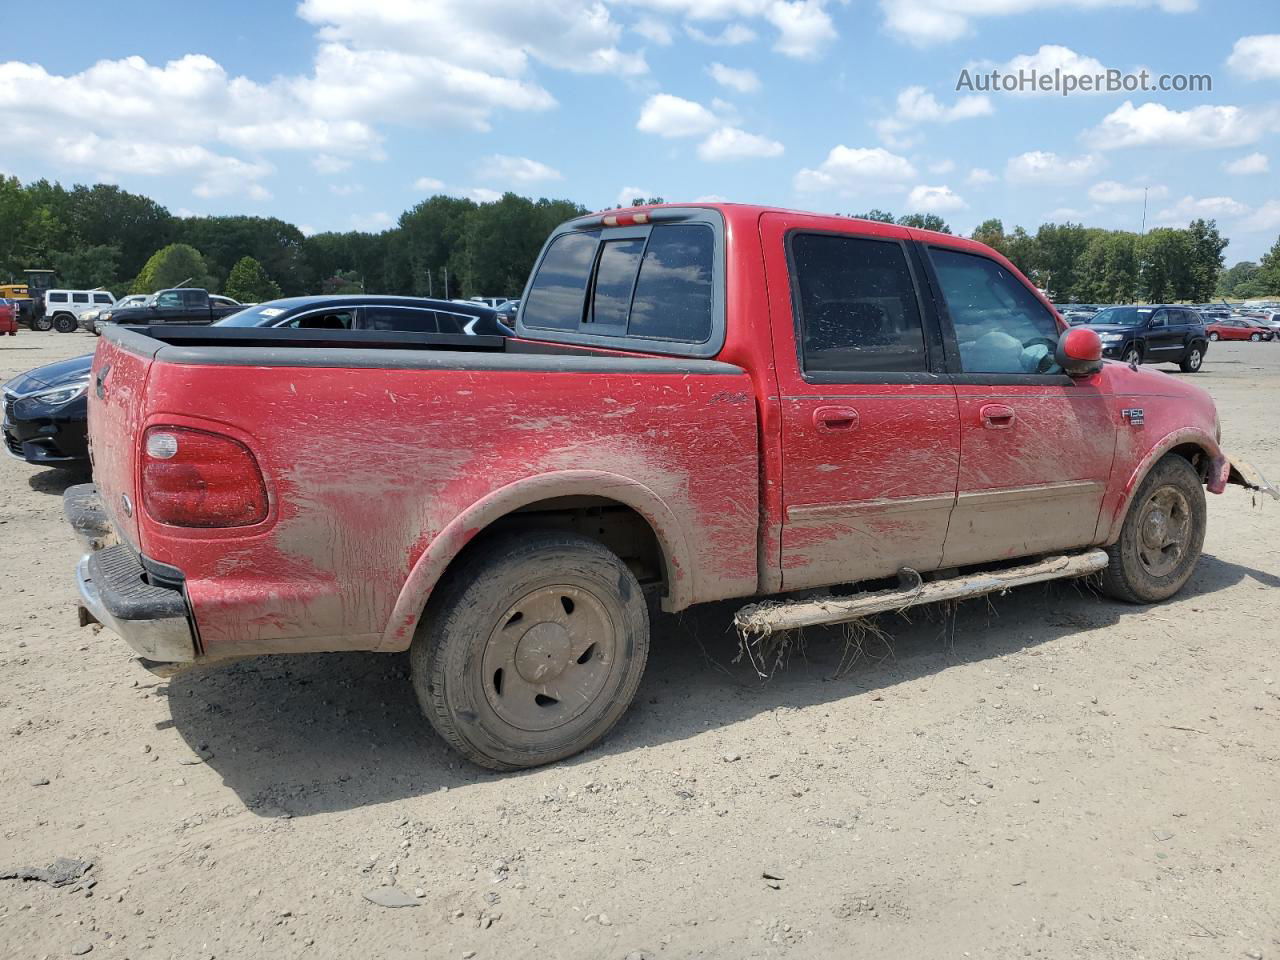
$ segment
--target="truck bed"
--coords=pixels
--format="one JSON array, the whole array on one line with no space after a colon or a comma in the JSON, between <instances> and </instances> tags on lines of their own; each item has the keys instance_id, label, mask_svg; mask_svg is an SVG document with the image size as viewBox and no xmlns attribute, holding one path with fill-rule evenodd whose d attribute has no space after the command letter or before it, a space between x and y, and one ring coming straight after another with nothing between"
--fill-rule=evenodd
<instances>
[{"instance_id":1,"label":"truck bed","mask_svg":"<svg viewBox=\"0 0 1280 960\"><path fill-rule=\"evenodd\" d=\"M660 558L643 579L659 581L668 608L756 592L759 515L757 414L749 377L733 364L708 360L646 356L506 339L427 334L226 328L116 328L106 330L95 359L90 402L90 433L102 501L117 533L146 559L181 570L202 656L224 656L268 650L401 649L408 645L428 594L447 565L477 532L496 522L615 523L624 515L642 519L659 542ZM147 516L138 479L139 439L152 426L179 426L227 435L248 447L262 468L271 507L266 521L247 528L191 529L156 523ZM608 535L633 540L644 535L640 527L622 527ZM618 549L642 556L643 548L624 542Z\"/></svg>"}]
</instances>

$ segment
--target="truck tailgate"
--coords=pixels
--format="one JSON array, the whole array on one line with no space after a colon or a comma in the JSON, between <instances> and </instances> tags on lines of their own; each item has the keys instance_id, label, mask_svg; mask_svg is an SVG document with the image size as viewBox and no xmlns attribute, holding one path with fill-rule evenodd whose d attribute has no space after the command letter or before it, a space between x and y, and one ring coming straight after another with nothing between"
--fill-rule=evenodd
<instances>
[{"instance_id":1,"label":"truck tailgate","mask_svg":"<svg viewBox=\"0 0 1280 960\"><path fill-rule=\"evenodd\" d=\"M136 462L145 414L144 403L146 381L156 351L163 344L116 327L100 338L94 358L88 392L88 426L94 475L106 511L117 534L137 549L139 545L137 513L139 509Z\"/></svg>"}]
</instances>

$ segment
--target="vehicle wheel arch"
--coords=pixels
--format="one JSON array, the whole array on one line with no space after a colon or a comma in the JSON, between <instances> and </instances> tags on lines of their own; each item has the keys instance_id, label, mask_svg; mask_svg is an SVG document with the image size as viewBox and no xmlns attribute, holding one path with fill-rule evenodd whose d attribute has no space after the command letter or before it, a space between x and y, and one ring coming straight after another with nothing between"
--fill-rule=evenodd
<instances>
[{"instance_id":1,"label":"vehicle wheel arch","mask_svg":"<svg viewBox=\"0 0 1280 960\"><path fill-rule=\"evenodd\" d=\"M1220 461L1224 462L1219 445L1213 437L1206 432L1197 428L1186 428L1169 434L1147 452L1131 473L1125 485L1123 495L1110 519L1104 544L1109 545L1115 542L1119 536L1134 496L1143 481L1157 463L1170 455L1182 456L1196 468L1203 481L1212 485L1214 466Z\"/></svg>"},{"instance_id":2,"label":"vehicle wheel arch","mask_svg":"<svg viewBox=\"0 0 1280 960\"><path fill-rule=\"evenodd\" d=\"M694 593L692 555L682 528L670 507L651 489L638 481L603 471L577 470L549 474L514 482L487 495L456 516L432 540L414 564L398 598L378 649L384 651L399 651L409 647L422 614L439 584L469 553L494 538L526 524L531 529L575 529L608 546L617 526L640 525L651 538L660 572L663 608L673 613L692 604ZM604 535L595 534L579 525L565 525L565 515L577 515L602 507L610 513L610 531Z\"/></svg>"}]
</instances>

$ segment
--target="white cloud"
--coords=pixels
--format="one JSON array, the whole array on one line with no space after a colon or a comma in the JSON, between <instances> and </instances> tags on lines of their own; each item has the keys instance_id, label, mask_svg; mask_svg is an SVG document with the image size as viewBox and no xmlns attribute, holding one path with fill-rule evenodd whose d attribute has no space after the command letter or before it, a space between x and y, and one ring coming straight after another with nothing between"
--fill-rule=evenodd
<instances>
[{"instance_id":1,"label":"white cloud","mask_svg":"<svg viewBox=\"0 0 1280 960\"><path fill-rule=\"evenodd\" d=\"M492 189L480 187L474 187L463 191L463 195L479 203L488 203L495 202L501 199L502 193Z\"/></svg>"},{"instance_id":2,"label":"white cloud","mask_svg":"<svg viewBox=\"0 0 1280 960\"><path fill-rule=\"evenodd\" d=\"M1280 200L1269 200L1255 210L1243 220L1239 222L1238 228L1246 232L1273 232L1280 228Z\"/></svg>"},{"instance_id":3,"label":"white cloud","mask_svg":"<svg viewBox=\"0 0 1280 960\"><path fill-rule=\"evenodd\" d=\"M911 86L900 91L896 99L896 109L893 115L879 120L876 124L877 133L892 146L906 146L911 140L902 136L918 125L929 123L945 124L993 113L994 109L989 98L984 95L970 95L959 97L951 106L944 106L922 86Z\"/></svg>"},{"instance_id":4,"label":"white cloud","mask_svg":"<svg viewBox=\"0 0 1280 960\"><path fill-rule=\"evenodd\" d=\"M1003 64L988 60L971 62L964 67L973 75L979 72L988 73L994 70L1006 75L1029 75L1032 71L1041 75L1052 75L1057 71L1066 76L1094 76L1105 74L1108 68L1099 60L1079 53L1066 46L1047 44L1039 47L1035 53L1018 55ZM1053 91L1033 89L1011 91L1016 95L1033 96L1053 95ZM1083 94L1093 94L1106 92L1092 87L1088 90L1079 90Z\"/></svg>"},{"instance_id":5,"label":"white cloud","mask_svg":"<svg viewBox=\"0 0 1280 960\"><path fill-rule=\"evenodd\" d=\"M1196 0L879 0L887 29L917 46L927 46L956 40L972 30L972 19L1040 12L1052 8L1096 11L1105 8L1155 8L1172 14L1196 9Z\"/></svg>"},{"instance_id":6,"label":"white cloud","mask_svg":"<svg viewBox=\"0 0 1280 960\"><path fill-rule=\"evenodd\" d=\"M615 199L615 206L620 207L627 207L631 206L634 199L641 198L648 198L656 196L656 192L645 187L629 186L623 186L619 191Z\"/></svg>"},{"instance_id":7,"label":"white cloud","mask_svg":"<svg viewBox=\"0 0 1280 960\"><path fill-rule=\"evenodd\" d=\"M744 94L756 92L760 89L760 80L753 70L731 68L718 62L714 62L706 69L716 82L722 86L730 88Z\"/></svg>"},{"instance_id":8,"label":"white cloud","mask_svg":"<svg viewBox=\"0 0 1280 960\"><path fill-rule=\"evenodd\" d=\"M388 213L381 211L362 214L353 214L350 219L352 227L358 231L373 232L379 232L388 229L395 221Z\"/></svg>"},{"instance_id":9,"label":"white cloud","mask_svg":"<svg viewBox=\"0 0 1280 960\"><path fill-rule=\"evenodd\" d=\"M930 213L939 213L967 208L968 204L947 186L934 186L918 185L910 190L907 196L906 203L908 209L913 212Z\"/></svg>"},{"instance_id":10,"label":"white cloud","mask_svg":"<svg viewBox=\"0 0 1280 960\"><path fill-rule=\"evenodd\" d=\"M1091 211L1066 206L1056 208L1048 212L1044 217L1045 221L1049 222L1068 221L1081 221L1088 217Z\"/></svg>"},{"instance_id":11,"label":"white cloud","mask_svg":"<svg viewBox=\"0 0 1280 960\"><path fill-rule=\"evenodd\" d=\"M1131 101L1127 101L1087 132L1084 137L1097 148L1105 150L1138 146L1165 146L1177 148L1222 148L1255 142L1262 134L1280 129L1280 117L1274 108L1247 109L1230 105L1203 105L1180 111L1152 101L1135 107Z\"/></svg>"},{"instance_id":12,"label":"white cloud","mask_svg":"<svg viewBox=\"0 0 1280 960\"><path fill-rule=\"evenodd\" d=\"M633 31L660 46L670 46L673 42L673 35L669 26L662 21L649 17L645 17L636 22L631 28Z\"/></svg>"},{"instance_id":13,"label":"white cloud","mask_svg":"<svg viewBox=\"0 0 1280 960\"><path fill-rule=\"evenodd\" d=\"M1250 212L1248 207L1230 197L1221 196L1197 198L1187 195L1173 205L1158 212L1153 219L1156 224L1179 225L1197 218L1209 218L1240 217Z\"/></svg>"},{"instance_id":14,"label":"white cloud","mask_svg":"<svg viewBox=\"0 0 1280 960\"><path fill-rule=\"evenodd\" d=\"M1030 151L1009 159L1006 166L1006 180L1019 183L1069 183L1086 178L1096 173L1103 165L1101 158L1091 153L1077 157L1062 157L1055 153L1043 151Z\"/></svg>"},{"instance_id":15,"label":"white cloud","mask_svg":"<svg viewBox=\"0 0 1280 960\"><path fill-rule=\"evenodd\" d=\"M319 154L311 159L312 168L320 175L334 175L345 171L351 167L352 161L348 159L325 154Z\"/></svg>"},{"instance_id":16,"label":"white cloud","mask_svg":"<svg viewBox=\"0 0 1280 960\"><path fill-rule=\"evenodd\" d=\"M632 5L652 8L665 13L682 15L686 18L685 30L694 40L718 46L733 46L756 40L756 31L744 21L762 20L777 31L772 49L786 56L808 60L820 55L838 37L833 22L826 10L827 0L629 0ZM725 24L717 33L704 28L699 24L720 24Z\"/></svg>"},{"instance_id":17,"label":"white cloud","mask_svg":"<svg viewBox=\"0 0 1280 960\"><path fill-rule=\"evenodd\" d=\"M505 155L493 155L482 159L476 174L479 179L492 182L521 184L564 179L560 172L544 163L527 158Z\"/></svg>"},{"instance_id":18,"label":"white cloud","mask_svg":"<svg viewBox=\"0 0 1280 960\"><path fill-rule=\"evenodd\" d=\"M364 191L364 186L360 184L330 184L328 188L329 192L337 196L350 196Z\"/></svg>"},{"instance_id":19,"label":"white cloud","mask_svg":"<svg viewBox=\"0 0 1280 960\"><path fill-rule=\"evenodd\" d=\"M948 158L927 165L929 172L938 175L944 175L952 172L955 168L955 162Z\"/></svg>"},{"instance_id":20,"label":"white cloud","mask_svg":"<svg viewBox=\"0 0 1280 960\"><path fill-rule=\"evenodd\" d=\"M705 44L716 46L737 46L753 42L758 38L754 30L741 23L732 23L727 25L718 33L713 34L704 31L690 24L685 24L685 32L693 39Z\"/></svg>"},{"instance_id":21,"label":"white cloud","mask_svg":"<svg viewBox=\"0 0 1280 960\"><path fill-rule=\"evenodd\" d=\"M879 184L905 181L915 177L918 173L908 159L879 147L869 148L853 148L837 144L818 168L803 168L795 176L795 189L804 192L834 191L847 193L867 184Z\"/></svg>"},{"instance_id":22,"label":"white cloud","mask_svg":"<svg viewBox=\"0 0 1280 960\"><path fill-rule=\"evenodd\" d=\"M705 161L720 161L750 158L767 158L779 156L784 152L784 146L779 142L732 127L721 127L713 132L698 147L698 156Z\"/></svg>"},{"instance_id":23,"label":"white cloud","mask_svg":"<svg viewBox=\"0 0 1280 960\"><path fill-rule=\"evenodd\" d=\"M435 178L424 176L414 181L412 187L415 191L430 192L435 192L443 190L445 186L444 182Z\"/></svg>"},{"instance_id":24,"label":"white cloud","mask_svg":"<svg viewBox=\"0 0 1280 960\"><path fill-rule=\"evenodd\" d=\"M1233 175L1245 175L1264 174L1269 172L1269 159L1264 153L1254 152L1223 164L1224 171Z\"/></svg>"},{"instance_id":25,"label":"white cloud","mask_svg":"<svg viewBox=\"0 0 1280 960\"><path fill-rule=\"evenodd\" d=\"M709 132L719 124L714 114L701 104L668 94L660 93L650 97L643 106L636 126L640 131L670 138L701 135Z\"/></svg>"},{"instance_id":26,"label":"white cloud","mask_svg":"<svg viewBox=\"0 0 1280 960\"><path fill-rule=\"evenodd\" d=\"M1114 181L1102 181L1089 188L1088 195L1093 202L1104 204L1115 204L1136 203L1144 200L1144 192L1147 199L1158 199L1167 195L1168 189L1162 185L1146 187L1139 185L1127 185Z\"/></svg>"},{"instance_id":27,"label":"white cloud","mask_svg":"<svg viewBox=\"0 0 1280 960\"><path fill-rule=\"evenodd\" d=\"M1237 40L1226 62L1229 68L1248 79L1255 80L1280 78L1280 34L1246 36Z\"/></svg>"},{"instance_id":28,"label":"white cloud","mask_svg":"<svg viewBox=\"0 0 1280 960\"><path fill-rule=\"evenodd\" d=\"M995 182L998 178L988 170L984 168L972 168L966 178L966 182L974 186L980 186L989 184Z\"/></svg>"},{"instance_id":29,"label":"white cloud","mask_svg":"<svg viewBox=\"0 0 1280 960\"><path fill-rule=\"evenodd\" d=\"M773 49L792 58L809 59L817 57L836 39L837 35L830 17L824 9L824 0L777 0L766 5L765 18L780 31Z\"/></svg>"}]
</instances>

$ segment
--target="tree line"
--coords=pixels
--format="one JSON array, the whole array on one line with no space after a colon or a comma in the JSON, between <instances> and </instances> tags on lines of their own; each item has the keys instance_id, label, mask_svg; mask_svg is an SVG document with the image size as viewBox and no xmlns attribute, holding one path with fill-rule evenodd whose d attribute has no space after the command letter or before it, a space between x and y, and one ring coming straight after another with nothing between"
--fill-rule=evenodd
<instances>
[{"instance_id":1,"label":"tree line","mask_svg":"<svg viewBox=\"0 0 1280 960\"><path fill-rule=\"evenodd\" d=\"M355 230L304 235L295 225L271 216L175 216L155 200L106 184L64 186L41 179L24 185L15 177L0 176L0 279L21 281L26 268L54 268L58 285L75 289L107 288L118 296L131 292L149 292L185 280L216 292L249 291L254 299L325 292L364 292L443 297L519 295L540 247L555 225L588 211L568 200L531 199L508 193L488 204L449 196L431 196L402 213L394 227L377 233Z\"/></svg>"},{"instance_id":2,"label":"tree line","mask_svg":"<svg viewBox=\"0 0 1280 960\"><path fill-rule=\"evenodd\" d=\"M17 178L0 176L0 278L21 280L23 268L53 267L58 285L75 288L105 287L117 294L147 292L184 281L248 301L311 293L363 292L445 297L519 294L541 245L555 225L588 211L569 200L531 199L508 193L486 204L442 194L425 199L402 213L393 227L377 233L356 230L305 235L294 225L271 216L175 216L154 200L107 184L64 186L41 179L24 185ZM1000 219L986 219L971 236L997 249L1056 300L1085 302L1180 301L1280 296L1280 238L1259 263L1243 261L1223 270L1226 244L1214 220L1194 219L1185 229L1157 228L1143 234L1087 227L1077 223L1045 223L1032 233L1018 225L1008 232ZM860 217L951 233L950 225L935 214L894 215L875 208Z\"/></svg>"}]
</instances>

